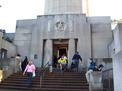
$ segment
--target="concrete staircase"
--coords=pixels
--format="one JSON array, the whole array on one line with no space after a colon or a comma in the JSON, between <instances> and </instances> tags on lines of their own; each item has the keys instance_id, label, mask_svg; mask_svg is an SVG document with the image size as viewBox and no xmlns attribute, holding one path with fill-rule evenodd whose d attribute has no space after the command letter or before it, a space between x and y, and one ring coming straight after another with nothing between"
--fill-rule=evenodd
<instances>
[{"instance_id":1,"label":"concrete staircase","mask_svg":"<svg viewBox=\"0 0 122 91\"><path fill-rule=\"evenodd\" d=\"M11 91L15 90L20 91L25 91L29 90L34 91L89 91L88 88L89 88L87 83L86 80L85 75L84 73L72 72L57 72L49 73L47 72L42 75L44 76L40 76L40 72L37 71L36 74L37 74L35 78L33 78L33 82L32 87L27 87L26 80L27 82L27 76L23 76L21 72L19 72L15 74L12 75L5 80L0 84L0 89L9 89Z\"/></svg>"}]
</instances>

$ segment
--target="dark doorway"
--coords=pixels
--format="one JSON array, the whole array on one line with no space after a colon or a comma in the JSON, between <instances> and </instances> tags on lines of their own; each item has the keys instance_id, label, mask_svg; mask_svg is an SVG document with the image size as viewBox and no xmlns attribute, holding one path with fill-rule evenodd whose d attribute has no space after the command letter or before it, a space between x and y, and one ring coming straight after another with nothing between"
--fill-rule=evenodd
<instances>
[{"instance_id":1,"label":"dark doorway","mask_svg":"<svg viewBox=\"0 0 122 91\"><path fill-rule=\"evenodd\" d=\"M64 53L66 56L67 52L66 48L62 49L59 49L59 56L62 56Z\"/></svg>"}]
</instances>

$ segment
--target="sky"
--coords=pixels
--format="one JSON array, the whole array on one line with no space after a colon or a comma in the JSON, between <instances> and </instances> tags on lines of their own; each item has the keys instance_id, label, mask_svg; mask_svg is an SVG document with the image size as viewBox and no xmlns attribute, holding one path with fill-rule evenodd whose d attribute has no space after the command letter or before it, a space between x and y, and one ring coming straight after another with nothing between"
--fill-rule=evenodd
<instances>
[{"instance_id":1,"label":"sky","mask_svg":"<svg viewBox=\"0 0 122 91\"><path fill-rule=\"evenodd\" d=\"M44 1L46 0L0 0L0 5L3 7L0 7L0 29L5 29L7 33L10 33L15 32L16 22L16 20L31 19L36 19L37 15L43 15L44 13ZM113 19L122 19L122 13L120 9L122 5L122 0L89 0L89 15L92 16L110 16L112 20Z\"/></svg>"}]
</instances>

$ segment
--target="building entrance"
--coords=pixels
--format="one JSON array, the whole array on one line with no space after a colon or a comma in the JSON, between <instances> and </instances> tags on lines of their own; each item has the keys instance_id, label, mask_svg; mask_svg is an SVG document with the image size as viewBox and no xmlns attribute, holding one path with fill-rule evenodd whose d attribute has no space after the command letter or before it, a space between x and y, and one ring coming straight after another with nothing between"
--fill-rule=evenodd
<instances>
[{"instance_id":1,"label":"building entrance","mask_svg":"<svg viewBox=\"0 0 122 91\"><path fill-rule=\"evenodd\" d=\"M68 40L64 39L62 40L53 40L53 65L56 66L57 62L57 61L62 55L66 55L68 58Z\"/></svg>"},{"instance_id":2,"label":"building entrance","mask_svg":"<svg viewBox=\"0 0 122 91\"><path fill-rule=\"evenodd\" d=\"M66 55L67 55L67 48L61 48L63 49L59 49L59 56Z\"/></svg>"}]
</instances>

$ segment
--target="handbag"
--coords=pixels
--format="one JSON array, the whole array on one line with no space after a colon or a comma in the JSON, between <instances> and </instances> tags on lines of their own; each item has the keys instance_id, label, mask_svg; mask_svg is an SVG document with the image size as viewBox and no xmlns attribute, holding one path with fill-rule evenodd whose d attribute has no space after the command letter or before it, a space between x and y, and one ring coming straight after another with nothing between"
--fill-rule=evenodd
<instances>
[{"instance_id":1,"label":"handbag","mask_svg":"<svg viewBox=\"0 0 122 91\"><path fill-rule=\"evenodd\" d=\"M33 77L37 76L36 75L34 70L32 76Z\"/></svg>"}]
</instances>

